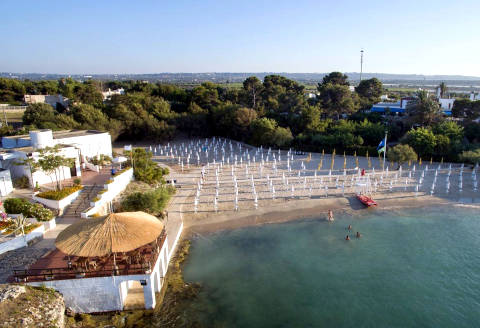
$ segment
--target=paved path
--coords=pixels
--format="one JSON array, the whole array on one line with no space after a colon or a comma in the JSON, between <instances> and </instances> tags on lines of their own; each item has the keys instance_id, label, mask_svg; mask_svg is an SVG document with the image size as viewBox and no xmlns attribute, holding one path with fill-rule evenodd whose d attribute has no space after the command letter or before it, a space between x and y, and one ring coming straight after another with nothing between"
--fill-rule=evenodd
<instances>
[{"instance_id":1,"label":"paved path","mask_svg":"<svg viewBox=\"0 0 480 328\"><path fill-rule=\"evenodd\" d=\"M167 230L169 252L173 251L175 239L179 231L183 224L183 207L187 198L193 194L195 190L192 186L194 185L194 177L198 176L200 168L194 169L187 173L179 173L164 163L158 163L163 167L168 167L170 174L165 178L169 180L176 179L177 181L177 192L172 198L167 207L168 213L168 219L166 222L166 232Z\"/></svg>"},{"instance_id":2,"label":"paved path","mask_svg":"<svg viewBox=\"0 0 480 328\"><path fill-rule=\"evenodd\" d=\"M46 232L42 240L32 245L30 248L43 249L55 249L55 240L59 233L73 223L77 222L81 218L64 218L60 217L56 219L56 227L53 229Z\"/></svg>"}]
</instances>

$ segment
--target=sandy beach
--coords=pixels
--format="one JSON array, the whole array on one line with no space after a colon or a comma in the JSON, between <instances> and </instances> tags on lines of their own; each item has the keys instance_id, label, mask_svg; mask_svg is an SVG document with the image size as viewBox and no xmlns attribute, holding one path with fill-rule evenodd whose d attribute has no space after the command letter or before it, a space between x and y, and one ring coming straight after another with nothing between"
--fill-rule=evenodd
<instances>
[{"instance_id":1,"label":"sandy beach","mask_svg":"<svg viewBox=\"0 0 480 328\"><path fill-rule=\"evenodd\" d=\"M367 211L388 211L404 208L477 203L478 199L476 169L458 164L438 163L406 163L401 168L387 161L383 169L383 158L310 153L297 153L293 151L263 149L224 139L179 140L165 145L151 145L155 160L171 170L167 180L176 180L177 192L168 208L170 215L180 216L184 223L184 237L227 229L233 229L247 226L290 221L298 219L326 217L328 210L354 216ZM360 192L370 194L379 204L377 208L366 208L354 196Z\"/></svg>"}]
</instances>

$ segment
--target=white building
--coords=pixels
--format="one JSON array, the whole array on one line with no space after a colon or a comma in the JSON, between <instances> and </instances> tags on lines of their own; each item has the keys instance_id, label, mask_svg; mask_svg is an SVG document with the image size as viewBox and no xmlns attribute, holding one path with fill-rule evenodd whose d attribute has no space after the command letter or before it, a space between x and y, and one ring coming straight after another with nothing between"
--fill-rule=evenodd
<instances>
[{"instance_id":1,"label":"white building","mask_svg":"<svg viewBox=\"0 0 480 328\"><path fill-rule=\"evenodd\" d=\"M447 112L452 110L455 99L449 98L440 98L438 99L441 109L445 112Z\"/></svg>"},{"instance_id":2,"label":"white building","mask_svg":"<svg viewBox=\"0 0 480 328\"><path fill-rule=\"evenodd\" d=\"M45 103L51 105L52 107L57 108L57 104L61 104L62 106L67 107L69 103L68 98L66 98L61 95L24 95L24 102L27 104Z\"/></svg>"},{"instance_id":3,"label":"white building","mask_svg":"<svg viewBox=\"0 0 480 328\"><path fill-rule=\"evenodd\" d=\"M473 90L470 94L470 100L472 101L476 101L480 100L480 92L475 93Z\"/></svg>"},{"instance_id":4,"label":"white building","mask_svg":"<svg viewBox=\"0 0 480 328\"><path fill-rule=\"evenodd\" d=\"M2 147L0 150L0 168L6 169L10 171L12 178L27 176L33 186L40 185L57 181L57 177L53 174L49 175L42 171L37 171L32 174L28 166L19 165L17 164L27 158L39 159L39 154L38 150L50 146L61 145L60 154L67 158L71 158L75 161L72 167L63 167L58 174L58 180L64 180L76 176L81 176L81 167L82 163L88 163L88 159L103 155L112 156L111 135L107 132L103 132L92 130L76 130L53 132L50 130L42 130L38 131L30 131L30 135L11 136L2 138Z\"/></svg>"},{"instance_id":5,"label":"white building","mask_svg":"<svg viewBox=\"0 0 480 328\"><path fill-rule=\"evenodd\" d=\"M13 191L13 186L10 171L5 169L0 169L0 196L6 196L11 192Z\"/></svg>"},{"instance_id":6,"label":"white building","mask_svg":"<svg viewBox=\"0 0 480 328\"><path fill-rule=\"evenodd\" d=\"M125 94L125 92L123 88L118 89L114 90L111 90L109 87L108 91L102 92L102 96L104 101L107 100L112 99L110 98L114 95L121 95Z\"/></svg>"}]
</instances>

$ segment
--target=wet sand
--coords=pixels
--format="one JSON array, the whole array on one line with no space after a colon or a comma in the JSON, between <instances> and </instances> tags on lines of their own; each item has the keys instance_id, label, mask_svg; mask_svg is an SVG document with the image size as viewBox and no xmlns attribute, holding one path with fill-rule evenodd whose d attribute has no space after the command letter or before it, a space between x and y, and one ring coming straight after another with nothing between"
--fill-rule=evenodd
<instances>
[{"instance_id":1,"label":"wet sand","mask_svg":"<svg viewBox=\"0 0 480 328\"><path fill-rule=\"evenodd\" d=\"M276 204L270 207L261 207L256 210L246 210L242 212L219 213L217 214L213 213L201 219L191 216L187 216L184 220L185 226L184 237L188 238L197 234L211 233L216 231L234 229L250 226L286 222L302 219L315 218L327 218L328 210L332 210L336 214L345 214L354 216L367 211L380 211L397 210L405 208L414 208L425 207L433 205L443 205L454 204L452 201L438 197L426 196L420 196L416 197L410 193L396 193L392 195L376 195L375 199L380 205L372 208L367 208L354 197L313 199L287 200L280 204Z\"/></svg>"}]
</instances>

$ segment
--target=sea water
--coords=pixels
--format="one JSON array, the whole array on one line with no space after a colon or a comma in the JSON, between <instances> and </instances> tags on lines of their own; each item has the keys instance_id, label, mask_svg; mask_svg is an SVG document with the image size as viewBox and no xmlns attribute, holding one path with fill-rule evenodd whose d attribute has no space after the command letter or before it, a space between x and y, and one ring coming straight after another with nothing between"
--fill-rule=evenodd
<instances>
[{"instance_id":1,"label":"sea water","mask_svg":"<svg viewBox=\"0 0 480 328\"><path fill-rule=\"evenodd\" d=\"M207 327L480 327L480 217L478 208L432 207L399 212L368 210L337 216L333 224L319 219L252 227L206 235L195 239L188 259L184 267L185 280L203 285L198 296L189 306L189 312L196 313L192 319ZM357 230L363 235L360 239L353 237ZM351 241L344 240L347 234L351 235ZM352 224L352 232L345 228Z\"/></svg>"}]
</instances>

